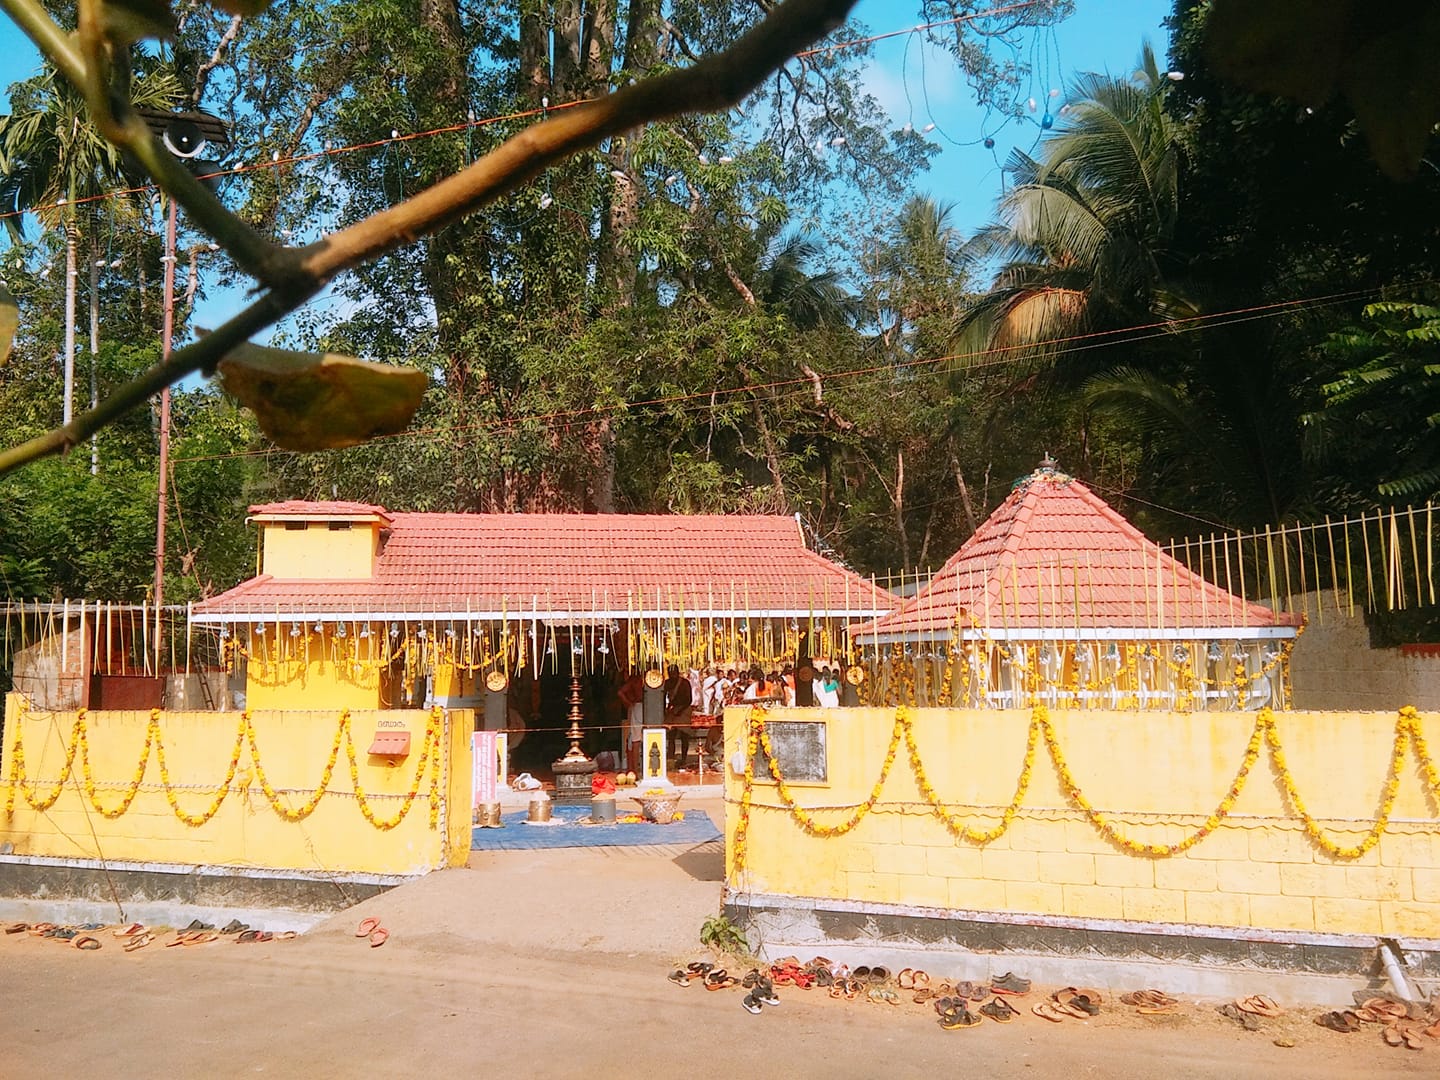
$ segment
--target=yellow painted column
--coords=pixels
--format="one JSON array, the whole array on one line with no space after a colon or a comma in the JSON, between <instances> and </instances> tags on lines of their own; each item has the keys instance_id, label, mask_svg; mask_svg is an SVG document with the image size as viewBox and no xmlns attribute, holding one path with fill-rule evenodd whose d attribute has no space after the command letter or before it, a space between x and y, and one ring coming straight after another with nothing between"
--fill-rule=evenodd
<instances>
[{"instance_id":1,"label":"yellow painted column","mask_svg":"<svg viewBox=\"0 0 1440 1080\"><path fill-rule=\"evenodd\" d=\"M449 747L446 798L447 845L446 866L461 867L467 865L472 841L471 825L472 821L471 803L473 762L471 743L474 720L472 709L447 711L443 736Z\"/></svg>"}]
</instances>

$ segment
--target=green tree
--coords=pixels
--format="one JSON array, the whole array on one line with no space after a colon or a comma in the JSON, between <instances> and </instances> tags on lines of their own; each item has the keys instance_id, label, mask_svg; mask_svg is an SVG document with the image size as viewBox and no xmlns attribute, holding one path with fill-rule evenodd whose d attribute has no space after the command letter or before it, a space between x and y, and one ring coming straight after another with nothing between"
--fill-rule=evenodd
<instances>
[{"instance_id":1,"label":"green tree","mask_svg":"<svg viewBox=\"0 0 1440 1080\"><path fill-rule=\"evenodd\" d=\"M4 176L7 209L33 211L44 227L63 233L65 259L63 423L70 423L73 410L78 254L87 226L92 234L89 263L92 340L92 370L98 350L99 248L93 237L99 207L134 221L133 203L111 198L92 204L87 201L122 186L123 169L120 151L103 137L89 115L82 94L51 65L46 65L38 77L10 88L12 113L0 117L0 175ZM179 84L167 70L151 67L130 83L131 105L166 109L178 98ZM5 218L13 239L20 238L22 217Z\"/></svg>"},{"instance_id":2,"label":"green tree","mask_svg":"<svg viewBox=\"0 0 1440 1080\"><path fill-rule=\"evenodd\" d=\"M1440 307L1415 301L1386 301L1365 306L1363 323L1330 334L1319 351L1340 368L1339 377L1323 386L1324 406L1305 418L1317 437L1314 448L1349 477L1361 499L1434 500L1440 493Z\"/></svg>"}]
</instances>

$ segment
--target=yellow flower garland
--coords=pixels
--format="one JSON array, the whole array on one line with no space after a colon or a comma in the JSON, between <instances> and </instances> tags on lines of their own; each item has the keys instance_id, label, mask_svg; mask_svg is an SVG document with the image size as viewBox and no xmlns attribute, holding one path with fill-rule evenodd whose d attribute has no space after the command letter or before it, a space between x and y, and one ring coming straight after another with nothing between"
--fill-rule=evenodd
<instances>
[{"instance_id":1,"label":"yellow flower garland","mask_svg":"<svg viewBox=\"0 0 1440 1080\"><path fill-rule=\"evenodd\" d=\"M77 753L81 763L84 796L103 817L114 820L129 810L142 785L152 752L158 762L162 790L174 815L192 828L202 826L215 817L231 791L243 749L248 745L250 761L271 809L284 820L297 823L312 814L328 791L342 741L346 747L351 771L353 793L363 816L378 829L389 830L401 824L417 797L429 765L429 791L430 829L438 828L441 794L443 709L436 705L430 712L413 783L397 813L390 818L377 818L359 782L357 755L352 734L349 709L342 710L330 754L319 783L305 803L296 809L286 806L264 771L250 710L243 710L223 782L212 790L211 802L202 813L188 813L179 803L171 778L163 738L160 709L151 709L141 753L135 772L117 804L108 807L101 801L91 765L88 738L87 710L81 708L76 714L59 779L48 793L41 796L27 778L22 730L27 707L22 703L15 728L4 813L13 816L17 790L32 809L43 813L55 805L72 773Z\"/></svg>"},{"instance_id":2,"label":"yellow flower garland","mask_svg":"<svg viewBox=\"0 0 1440 1080\"><path fill-rule=\"evenodd\" d=\"M756 705L749 711L746 760L739 817L734 842L734 864L737 873L745 867L755 779L754 761L758 749L763 749L771 778L792 821L807 834L823 838L843 835L856 827L876 806L893 764L900 739L905 741L909 763L921 793L931 811L957 839L983 846L1002 837L1016 816L1030 785L1038 742L1042 737L1064 794L1106 841L1132 855L1159 859L1179 855L1205 840L1231 814L1263 749L1268 749L1275 772L1290 804L1309 838L1334 859L1358 860L1374 847L1388 826L1398 792L1400 774L1406 753L1413 747L1430 796L1440 806L1440 772L1424 740L1418 712L1408 705L1398 712L1389 770L1378 816L1358 846L1345 846L1331 839L1310 814L1289 770L1272 709L1259 711L1243 759L1227 792L1202 825L1174 844L1164 845L1138 841L1123 834L1090 802L1072 774L1044 704L1034 706L1027 737L1026 752L1014 795L993 829L974 829L948 810L926 774L914 735L912 713L904 706L898 707L890 740L879 775L866 800L854 808L846 820L826 825L797 803L773 755L766 726L766 708Z\"/></svg>"},{"instance_id":3,"label":"yellow flower garland","mask_svg":"<svg viewBox=\"0 0 1440 1080\"><path fill-rule=\"evenodd\" d=\"M945 807L923 769L913 731L913 718L902 709L897 711L897 723L903 724L904 734L910 765L922 795L930 805L932 812L955 837L977 844L989 843L1003 835L1016 815L1030 784L1041 722L1038 715L1033 717L1029 728L1023 765L1014 796L1002 813L1000 824L989 830L977 830L962 824L957 816L951 815Z\"/></svg>"},{"instance_id":4,"label":"yellow flower garland","mask_svg":"<svg viewBox=\"0 0 1440 1080\"><path fill-rule=\"evenodd\" d=\"M1328 854L1337 859L1352 860L1361 858L1376 845L1388 824L1398 792L1401 765L1409 747L1412 721L1403 711L1397 718L1391 762L1379 813L1366 835L1359 844L1353 847L1342 846L1329 838L1308 811L1289 771L1272 717L1265 733L1273 763L1288 801L1299 818L1307 835Z\"/></svg>"}]
</instances>

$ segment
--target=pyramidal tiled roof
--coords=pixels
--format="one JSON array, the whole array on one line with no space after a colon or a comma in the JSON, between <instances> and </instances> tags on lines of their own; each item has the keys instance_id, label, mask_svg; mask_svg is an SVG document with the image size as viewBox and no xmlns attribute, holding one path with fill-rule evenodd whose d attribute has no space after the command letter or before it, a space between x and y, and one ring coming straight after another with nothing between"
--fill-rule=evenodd
<instances>
[{"instance_id":1,"label":"pyramidal tiled roof","mask_svg":"<svg viewBox=\"0 0 1440 1080\"><path fill-rule=\"evenodd\" d=\"M1141 630L1163 634L1193 629L1231 637L1244 628L1294 628L1300 618L1248 602L1209 582L1167 554L1081 482L1045 465L1025 479L910 602L859 631L862 639L897 640L947 635L958 623L962 631L977 626L1002 636L1021 631L1082 634L1098 630Z\"/></svg>"},{"instance_id":2,"label":"pyramidal tiled roof","mask_svg":"<svg viewBox=\"0 0 1440 1080\"><path fill-rule=\"evenodd\" d=\"M529 611L578 613L642 611L766 613L850 613L853 618L894 609L897 599L860 576L808 549L795 518L775 516L677 515L393 513L363 504L290 502L252 508L252 513L307 514L318 519L364 512L380 514L391 522L370 580L300 580L261 575L194 607L194 613L206 620L303 612L308 614L374 612L400 613Z\"/></svg>"}]
</instances>

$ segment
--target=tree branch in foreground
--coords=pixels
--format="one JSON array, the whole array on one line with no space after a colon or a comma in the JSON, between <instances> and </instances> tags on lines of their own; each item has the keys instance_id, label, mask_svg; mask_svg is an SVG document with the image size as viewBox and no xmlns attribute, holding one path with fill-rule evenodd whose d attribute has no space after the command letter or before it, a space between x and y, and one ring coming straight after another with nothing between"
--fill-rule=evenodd
<instances>
[{"instance_id":1,"label":"tree branch in foreground","mask_svg":"<svg viewBox=\"0 0 1440 1080\"><path fill-rule=\"evenodd\" d=\"M297 260L278 280L268 281L264 272L255 275L271 286L266 294L208 336L173 353L168 363L158 365L120 388L96 408L77 415L70 424L0 453L0 476L38 458L67 451L165 387L195 372L211 373L228 351L299 307L337 275L434 232L519 187L546 168L610 136L679 114L735 108L766 77L798 52L842 24L855 0L786 0L732 46L689 67L643 81L549 119L518 134L462 171L400 204L302 249L273 249ZM50 22L35 0L0 0L2 5L71 80L86 77L83 62L70 37L39 21ZM170 195L178 162L159 159L142 146L136 154ZM228 229L214 235L228 248L239 239ZM146 134L151 151L164 151ZM196 183L186 172L180 186Z\"/></svg>"}]
</instances>

